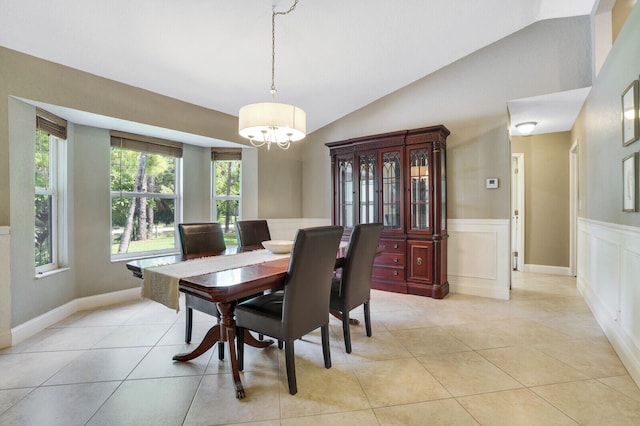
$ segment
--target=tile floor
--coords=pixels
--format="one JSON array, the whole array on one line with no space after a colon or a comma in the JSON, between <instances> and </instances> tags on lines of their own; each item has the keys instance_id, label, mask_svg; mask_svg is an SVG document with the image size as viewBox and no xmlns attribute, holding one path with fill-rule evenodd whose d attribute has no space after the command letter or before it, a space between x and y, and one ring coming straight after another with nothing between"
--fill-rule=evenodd
<instances>
[{"instance_id":1,"label":"tile floor","mask_svg":"<svg viewBox=\"0 0 640 426\"><path fill-rule=\"evenodd\" d=\"M453 294L442 300L373 291L372 300L373 337L366 338L363 325L352 327L353 354L345 355L339 321L332 319L332 369L323 369L319 331L296 342L298 394L292 397L287 391L283 350L247 348L243 380L248 398L235 400L228 361L219 361L212 351L189 363L174 363L171 356L188 348L183 342L184 316L151 301L142 301L77 313L27 341L0 352L0 425L203 425L228 424L281 425L315 424L366 425L408 424L453 425L640 425L640 393L578 293L573 278L515 273L510 302ZM212 319L196 312L194 343L202 338ZM362 319L359 308L354 316Z\"/></svg>"}]
</instances>

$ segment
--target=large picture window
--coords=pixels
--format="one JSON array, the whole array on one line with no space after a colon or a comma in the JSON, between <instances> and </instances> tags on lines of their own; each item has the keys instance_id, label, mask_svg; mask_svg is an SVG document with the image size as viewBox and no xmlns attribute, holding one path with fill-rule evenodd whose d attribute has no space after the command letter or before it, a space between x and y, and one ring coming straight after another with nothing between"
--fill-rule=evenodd
<instances>
[{"instance_id":1,"label":"large picture window","mask_svg":"<svg viewBox=\"0 0 640 426\"><path fill-rule=\"evenodd\" d=\"M178 248L176 228L180 215L180 187L179 182L182 151L182 144L158 139L112 131L111 139L111 248L112 258L127 258L136 256L177 252Z\"/></svg>"},{"instance_id":2,"label":"large picture window","mask_svg":"<svg viewBox=\"0 0 640 426\"><path fill-rule=\"evenodd\" d=\"M235 222L240 219L241 211L241 149L226 149L212 148L213 174L213 204L214 220L220 223L224 232L226 245L237 245L237 240L235 232Z\"/></svg>"},{"instance_id":3,"label":"large picture window","mask_svg":"<svg viewBox=\"0 0 640 426\"><path fill-rule=\"evenodd\" d=\"M37 275L60 267L60 259L64 257L62 250L65 226L64 201L64 183L65 157L66 121L43 110L37 109L36 120L35 151L35 194L34 201L35 225L34 229L35 257L34 262Z\"/></svg>"}]
</instances>

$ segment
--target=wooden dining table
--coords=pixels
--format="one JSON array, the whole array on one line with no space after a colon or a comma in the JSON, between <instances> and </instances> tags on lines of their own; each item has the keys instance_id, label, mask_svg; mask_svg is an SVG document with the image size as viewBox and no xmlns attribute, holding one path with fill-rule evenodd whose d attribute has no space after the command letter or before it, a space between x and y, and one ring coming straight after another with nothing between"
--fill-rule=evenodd
<instances>
[{"instance_id":1,"label":"wooden dining table","mask_svg":"<svg viewBox=\"0 0 640 426\"><path fill-rule=\"evenodd\" d=\"M200 344L190 352L174 355L173 360L183 362L191 360L203 354L213 347L220 340L227 342L236 394L236 398L245 398L245 392L240 377L238 366L235 343L236 327L234 313L234 309L238 299L271 290L276 290L283 287L289 263L289 258L276 260L179 279L179 291L217 304L217 308L220 313L221 319L219 324L215 323L207 332ZM181 262L190 258L180 255L135 260L127 263L127 267L136 276L142 278L144 268L168 264L168 262ZM260 341L252 337L247 331L245 338L245 343L258 347L266 347L273 343L271 340ZM206 256L214 256L234 254L240 251L247 251L258 249L262 246L239 249L232 248L216 253L207 253ZM340 247L337 252L335 267L339 269L343 265L347 247ZM201 253L198 257L204 257Z\"/></svg>"}]
</instances>

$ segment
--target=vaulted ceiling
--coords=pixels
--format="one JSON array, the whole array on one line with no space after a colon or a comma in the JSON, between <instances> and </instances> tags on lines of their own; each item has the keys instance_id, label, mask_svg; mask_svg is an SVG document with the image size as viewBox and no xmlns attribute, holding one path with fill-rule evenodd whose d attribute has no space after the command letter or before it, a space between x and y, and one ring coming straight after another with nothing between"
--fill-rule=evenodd
<instances>
[{"instance_id":1,"label":"vaulted ceiling","mask_svg":"<svg viewBox=\"0 0 640 426\"><path fill-rule=\"evenodd\" d=\"M0 45L41 58L235 116L242 105L271 100L271 21L272 5L278 11L287 11L295 0L55 0L0 0ZM274 100L298 105L308 113L307 131L312 132L467 55L540 20L590 14L597 0L385 0L300 0L293 12L276 18L275 83L278 91Z\"/></svg>"}]
</instances>

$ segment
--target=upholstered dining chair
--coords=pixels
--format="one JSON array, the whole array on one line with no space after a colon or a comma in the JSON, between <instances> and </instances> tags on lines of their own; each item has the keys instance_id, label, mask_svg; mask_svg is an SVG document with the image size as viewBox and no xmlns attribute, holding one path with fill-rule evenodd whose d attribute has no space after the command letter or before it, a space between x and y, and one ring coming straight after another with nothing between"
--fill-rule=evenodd
<instances>
[{"instance_id":1,"label":"upholstered dining chair","mask_svg":"<svg viewBox=\"0 0 640 426\"><path fill-rule=\"evenodd\" d=\"M226 249L223 231L220 223L214 222L210 223L182 223L178 225L182 251L184 255L194 255L220 252ZM193 319L193 309L216 317L220 322L220 316L216 304L194 296L185 292L186 319L185 317L185 342L190 343L192 335ZM221 339L218 344L219 359L224 359L224 343Z\"/></svg>"},{"instance_id":2,"label":"upholstered dining chair","mask_svg":"<svg viewBox=\"0 0 640 426\"><path fill-rule=\"evenodd\" d=\"M341 313L343 333L346 353L352 353L349 324L349 312L357 306L364 305L364 317L367 336L372 336L369 306L372 270L383 225L382 223L356 224L351 234L345 257L345 261L340 275L332 279L330 302L330 309Z\"/></svg>"},{"instance_id":3,"label":"upholstered dining chair","mask_svg":"<svg viewBox=\"0 0 640 426\"><path fill-rule=\"evenodd\" d=\"M238 246L242 247L247 246L259 245L262 241L267 241L271 239L269 228L266 220L246 220L242 221L238 221L235 223Z\"/></svg>"},{"instance_id":4,"label":"upholstered dining chair","mask_svg":"<svg viewBox=\"0 0 640 426\"><path fill-rule=\"evenodd\" d=\"M298 230L292 250L287 273L284 280L284 291L257 296L238 304L235 310L238 340L238 366L242 371L244 356L244 329L252 330L277 339L284 342L289 393L293 395L297 393L294 345L295 340L320 327L325 368L331 368L329 341L329 299L331 287L331 281L338 249L343 230L341 226L325 226Z\"/></svg>"}]
</instances>

